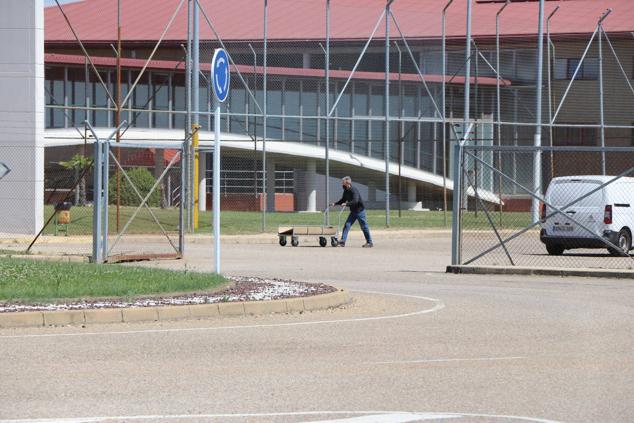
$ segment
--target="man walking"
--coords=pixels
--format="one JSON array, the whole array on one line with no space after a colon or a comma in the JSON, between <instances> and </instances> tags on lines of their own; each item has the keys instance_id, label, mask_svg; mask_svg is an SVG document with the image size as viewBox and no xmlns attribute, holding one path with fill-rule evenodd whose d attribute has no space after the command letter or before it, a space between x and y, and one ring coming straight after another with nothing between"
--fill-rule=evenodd
<instances>
[{"instance_id":1,"label":"man walking","mask_svg":"<svg viewBox=\"0 0 634 423\"><path fill-rule=\"evenodd\" d=\"M348 206L350 210L350 213L345 223L343 230L341 239L338 246L345 247L347 236L351 227L357 219L358 220L367 243L363 245L363 248L369 248L374 247L366 217L365 207L361 196L357 188L352 185L351 177L347 176L342 179L342 186L344 191L341 199L331 206L338 205Z\"/></svg>"}]
</instances>

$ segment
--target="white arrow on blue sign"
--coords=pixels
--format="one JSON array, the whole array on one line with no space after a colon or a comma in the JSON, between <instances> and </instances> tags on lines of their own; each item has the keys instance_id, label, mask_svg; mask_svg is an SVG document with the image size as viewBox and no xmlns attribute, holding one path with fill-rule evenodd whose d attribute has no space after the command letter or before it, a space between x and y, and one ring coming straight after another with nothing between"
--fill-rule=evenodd
<instances>
[{"instance_id":1,"label":"white arrow on blue sign","mask_svg":"<svg viewBox=\"0 0 634 423\"><path fill-rule=\"evenodd\" d=\"M11 170L5 163L0 162L0 179L4 178Z\"/></svg>"},{"instance_id":2,"label":"white arrow on blue sign","mask_svg":"<svg viewBox=\"0 0 634 423\"><path fill-rule=\"evenodd\" d=\"M212 61L212 84L215 95L219 102L224 102L228 96L230 88L230 66L227 52L223 49L216 49Z\"/></svg>"}]
</instances>

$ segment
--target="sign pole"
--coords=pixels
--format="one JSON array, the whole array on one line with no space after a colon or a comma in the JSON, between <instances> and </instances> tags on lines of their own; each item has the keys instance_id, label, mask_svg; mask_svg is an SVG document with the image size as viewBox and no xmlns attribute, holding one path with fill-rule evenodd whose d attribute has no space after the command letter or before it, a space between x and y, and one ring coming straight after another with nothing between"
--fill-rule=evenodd
<instances>
[{"instance_id":1,"label":"sign pole","mask_svg":"<svg viewBox=\"0 0 634 423\"><path fill-rule=\"evenodd\" d=\"M212 85L215 97L214 138L213 167L213 224L215 264L215 270L217 274L221 274L220 251L220 217L221 209L220 205L221 149L221 136L220 132L221 124L221 117L220 108L222 103L227 99L230 89L230 77L229 58L227 52L223 49L216 49L212 61L212 70L211 77Z\"/></svg>"},{"instance_id":2,"label":"sign pole","mask_svg":"<svg viewBox=\"0 0 634 423\"><path fill-rule=\"evenodd\" d=\"M216 100L216 104L214 124L214 129L215 137L213 159L213 222L214 242L215 264L215 270L218 275L221 271L220 256L220 168L221 164L220 157L221 150L220 135L220 101Z\"/></svg>"}]
</instances>

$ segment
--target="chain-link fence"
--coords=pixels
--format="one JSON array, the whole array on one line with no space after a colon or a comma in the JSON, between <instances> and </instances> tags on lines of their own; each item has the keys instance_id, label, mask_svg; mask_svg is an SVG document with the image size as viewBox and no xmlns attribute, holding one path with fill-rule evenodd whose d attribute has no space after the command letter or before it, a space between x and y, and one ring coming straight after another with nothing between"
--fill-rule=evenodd
<instances>
[{"instance_id":1,"label":"chain-link fence","mask_svg":"<svg viewBox=\"0 0 634 423\"><path fill-rule=\"evenodd\" d=\"M631 77L632 39L619 22L630 13L618 0L599 4L579 1L547 2L544 17L541 119L539 126L537 25L527 24L527 17L537 18L538 3L473 2L472 36L467 44L465 17L468 2L399 0L388 4L384 2L270 0L259 2L241 0L220 8L210 0L163 0L148 21L143 2L121 1L55 5L46 9L47 29L45 90L47 155L55 154L67 162L89 142L83 122L99 128L113 128L126 121L114 142L174 143L188 140L182 157L183 185L172 176L169 186L161 187L162 207L183 200L185 229L210 231L214 120L210 62L215 48L226 48L232 65L231 94L221 108L222 150L220 184L225 233L272 231L281 223L317 223L322 217L316 213L340 197L340 177L350 175L361 191L375 226L449 228L453 195L454 145L460 140L477 147L507 146L620 147L632 145L634 93ZM499 199L500 210L536 212L533 198L514 184L505 184L499 175L474 175L474 184ZM591 170L553 154L544 154L545 180L563 172L608 174L609 155ZM493 155L486 160L526 186L532 184L533 162ZM84 191L71 200L78 203L93 190L90 177ZM193 146L194 124L198 126L199 148ZM153 176L160 167L155 163L144 167ZM569 16L579 16L572 31ZM111 169L121 185L121 170ZM611 15L603 13L609 5L615 8ZM114 206L123 214L120 197ZM55 168L47 158L47 174Z\"/></svg>"},{"instance_id":2,"label":"chain-link fence","mask_svg":"<svg viewBox=\"0 0 634 423\"><path fill-rule=\"evenodd\" d=\"M634 148L562 147L490 147L464 146L462 150L462 194L460 204L460 229L455 240L459 245L457 264L495 266L523 266L547 268L611 268L632 269L634 262L629 253L632 246L634 183ZM541 161L542 184L535 190L535 176L531 165L520 173L509 171L514 163L522 162L530 164ZM498 191L522 193L528 197L523 206L518 203L506 204L504 199L497 196ZM531 198L539 201L539 213L536 220L531 212ZM602 157L607 159L606 175L601 174ZM566 165L557 166L552 174L552 161ZM578 163L585 163L582 170Z\"/></svg>"},{"instance_id":3,"label":"chain-link fence","mask_svg":"<svg viewBox=\"0 0 634 423\"><path fill-rule=\"evenodd\" d=\"M7 235L5 238L7 250L22 253L58 254L60 245L64 254L88 256L91 251L92 236L93 200L92 182L93 174L92 145L86 144L72 149L58 148L47 149L45 153L43 225L38 237L23 235L13 240Z\"/></svg>"}]
</instances>

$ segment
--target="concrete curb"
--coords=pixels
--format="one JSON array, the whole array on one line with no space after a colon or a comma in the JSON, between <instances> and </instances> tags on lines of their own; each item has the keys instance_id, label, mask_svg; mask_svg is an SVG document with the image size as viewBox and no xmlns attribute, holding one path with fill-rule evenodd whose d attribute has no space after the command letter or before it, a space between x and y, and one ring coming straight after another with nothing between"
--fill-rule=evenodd
<instances>
[{"instance_id":1,"label":"concrete curb","mask_svg":"<svg viewBox=\"0 0 634 423\"><path fill-rule=\"evenodd\" d=\"M582 269L584 268L551 268L553 269L510 266L470 266L457 265L453 266L447 266L446 273L463 274L474 274L483 275L487 274L496 275L512 275L535 276L583 277L621 279L634 279L634 271L630 270Z\"/></svg>"},{"instance_id":2,"label":"concrete curb","mask_svg":"<svg viewBox=\"0 0 634 423\"><path fill-rule=\"evenodd\" d=\"M247 316L322 310L339 307L350 302L347 291L341 289L331 293L307 297L303 297L269 301L234 302L194 305L151 307L135 307L116 309L96 309L61 311L23 312L0 313L0 328L59 326L87 324L137 322L164 321L188 319L213 318L225 316Z\"/></svg>"}]
</instances>

